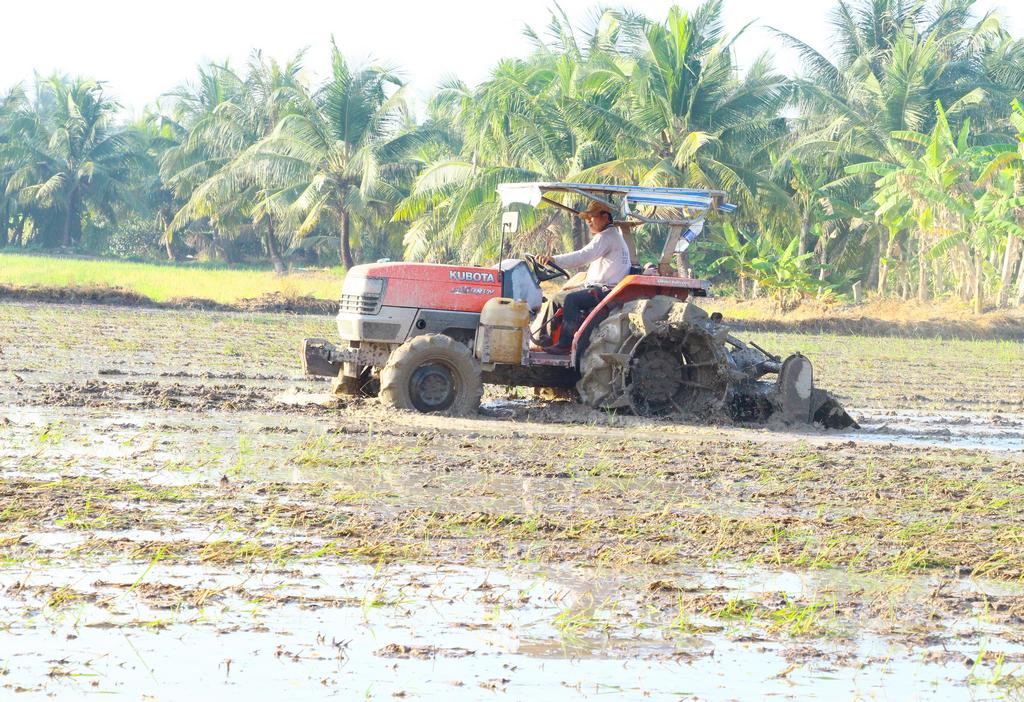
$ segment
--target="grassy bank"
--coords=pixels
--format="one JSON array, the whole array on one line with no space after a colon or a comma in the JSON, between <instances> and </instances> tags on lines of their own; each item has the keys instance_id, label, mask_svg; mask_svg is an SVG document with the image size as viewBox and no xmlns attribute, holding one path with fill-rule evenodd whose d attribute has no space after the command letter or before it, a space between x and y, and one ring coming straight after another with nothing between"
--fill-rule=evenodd
<instances>
[{"instance_id":1,"label":"grassy bank","mask_svg":"<svg viewBox=\"0 0 1024 702\"><path fill-rule=\"evenodd\" d=\"M729 322L746 329L770 332L786 331L808 333L851 334L870 336L899 336L929 338L998 339L1018 341L1024 337L1024 308L1002 309L991 308L981 315L975 315L968 303L950 298L922 303L892 299L871 299L858 305L839 302L828 304L812 299L806 300L794 309L783 311L767 299L741 300L725 297L711 298L700 302L708 311L721 312Z\"/></svg>"},{"instance_id":2,"label":"grassy bank","mask_svg":"<svg viewBox=\"0 0 1024 702\"><path fill-rule=\"evenodd\" d=\"M199 298L227 304L268 294L278 294L288 297L306 296L332 300L337 297L342 274L339 270L300 272L279 276L268 270L248 268L232 268L200 263L180 264L142 263L111 260L64 258L49 256L0 253L0 285L29 288L118 288L145 296L157 302L166 302L181 298Z\"/></svg>"},{"instance_id":3,"label":"grassy bank","mask_svg":"<svg viewBox=\"0 0 1024 702\"><path fill-rule=\"evenodd\" d=\"M279 277L269 270L196 263L182 264L148 263L0 253L0 298L49 303L92 303L112 305L174 307L317 314L334 314L343 272L339 269L298 272ZM786 332L876 336L1005 340L1018 341L1024 337L1024 309L990 310L981 316L973 314L967 302L949 299L921 303L875 298L858 305L836 302L827 304L809 298L796 308L782 312L769 299L745 300L715 296L698 301L706 310L722 312L728 321L744 332ZM544 285L549 295L558 289L555 283Z\"/></svg>"}]
</instances>

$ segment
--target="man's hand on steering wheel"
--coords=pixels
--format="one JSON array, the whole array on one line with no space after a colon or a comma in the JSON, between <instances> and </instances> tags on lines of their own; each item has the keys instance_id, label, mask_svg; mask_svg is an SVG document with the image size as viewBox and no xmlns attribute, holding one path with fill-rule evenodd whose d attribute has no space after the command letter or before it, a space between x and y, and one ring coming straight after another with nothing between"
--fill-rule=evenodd
<instances>
[{"instance_id":1,"label":"man's hand on steering wheel","mask_svg":"<svg viewBox=\"0 0 1024 702\"><path fill-rule=\"evenodd\" d=\"M563 268L554 262L552 256L543 255L537 256L530 254L524 254L524 258L530 263L534 270L534 272L540 282L551 280L558 277L564 277L569 280L572 277Z\"/></svg>"}]
</instances>

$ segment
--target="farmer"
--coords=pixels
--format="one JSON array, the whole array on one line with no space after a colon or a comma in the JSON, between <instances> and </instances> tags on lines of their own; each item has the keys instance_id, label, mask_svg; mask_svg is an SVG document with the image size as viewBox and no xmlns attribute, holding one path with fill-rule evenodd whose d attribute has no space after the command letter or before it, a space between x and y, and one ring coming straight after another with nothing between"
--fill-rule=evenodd
<instances>
[{"instance_id":1,"label":"farmer","mask_svg":"<svg viewBox=\"0 0 1024 702\"><path fill-rule=\"evenodd\" d=\"M562 302L563 318L558 344L546 347L545 352L558 355L567 355L570 351L573 338L587 316L630 271L631 261L629 249L621 231L613 222L613 213L610 207L600 202L592 201L587 210L578 215L588 223L592 238L588 244L580 250L558 255L538 257L539 262L545 265L552 262L564 268L575 268L589 265L584 286L573 290L564 290L556 296L555 303Z\"/></svg>"}]
</instances>

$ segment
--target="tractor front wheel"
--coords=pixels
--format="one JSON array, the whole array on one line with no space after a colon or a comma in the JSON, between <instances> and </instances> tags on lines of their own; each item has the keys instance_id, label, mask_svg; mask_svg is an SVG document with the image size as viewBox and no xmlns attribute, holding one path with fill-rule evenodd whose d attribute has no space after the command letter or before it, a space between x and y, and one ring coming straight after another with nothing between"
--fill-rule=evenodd
<instances>
[{"instance_id":1,"label":"tractor front wheel","mask_svg":"<svg viewBox=\"0 0 1024 702\"><path fill-rule=\"evenodd\" d=\"M401 409L458 416L475 414L478 410L483 390L480 367L469 348L449 336L438 334L428 334L413 338L394 351L380 374L380 398L385 404Z\"/></svg>"}]
</instances>

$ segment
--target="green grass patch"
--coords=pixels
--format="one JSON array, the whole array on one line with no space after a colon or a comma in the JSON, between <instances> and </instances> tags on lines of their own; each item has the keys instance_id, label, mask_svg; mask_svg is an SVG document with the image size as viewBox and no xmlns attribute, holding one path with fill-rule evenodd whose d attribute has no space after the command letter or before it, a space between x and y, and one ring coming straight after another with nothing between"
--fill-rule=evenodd
<instances>
[{"instance_id":1,"label":"green grass patch","mask_svg":"<svg viewBox=\"0 0 1024 702\"><path fill-rule=\"evenodd\" d=\"M80 259L35 255L0 253L0 285L19 287L63 288L119 288L145 296L157 302L166 302L176 298L200 298L227 304L276 292L288 298L305 296L333 300L338 296L343 275L341 269L295 272L280 276L267 269L227 267L220 265L197 263L178 264L162 263L146 263L97 259Z\"/></svg>"}]
</instances>

